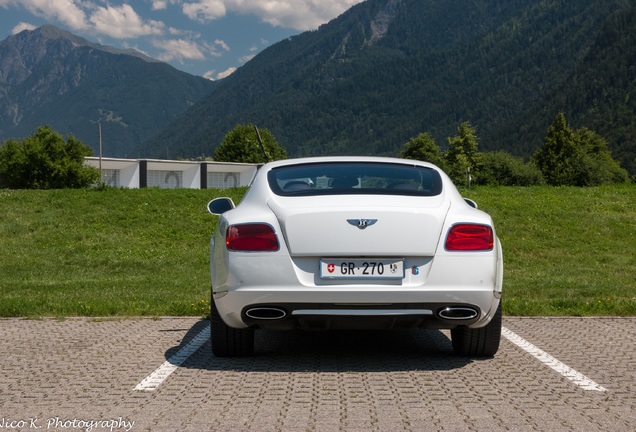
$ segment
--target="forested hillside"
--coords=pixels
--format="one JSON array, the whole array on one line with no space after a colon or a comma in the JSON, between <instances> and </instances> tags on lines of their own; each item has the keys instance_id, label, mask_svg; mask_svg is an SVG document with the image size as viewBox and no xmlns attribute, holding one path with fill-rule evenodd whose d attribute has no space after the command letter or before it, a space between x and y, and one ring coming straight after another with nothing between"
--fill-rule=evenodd
<instances>
[{"instance_id":1,"label":"forested hillside","mask_svg":"<svg viewBox=\"0 0 636 432\"><path fill-rule=\"evenodd\" d=\"M496 0L367 0L319 29L282 41L261 53L231 76L218 84L211 93L156 137L146 142L138 152L145 156L162 155L169 147L172 153L188 157L211 155L226 133L239 123L253 123L270 130L292 156L335 154L362 154L395 155L407 140L421 132L429 132L442 147L462 121L469 121L476 129L482 150L503 150L527 157L540 145L548 125L561 110L575 127L586 126L606 137L615 156L634 173L634 125L636 118L632 89L635 81L635 3L624 0L511 0L504 2Z\"/></svg>"},{"instance_id":2,"label":"forested hillside","mask_svg":"<svg viewBox=\"0 0 636 432\"><path fill-rule=\"evenodd\" d=\"M562 106L571 114L571 118L576 126L586 126L598 132L610 142L613 148L614 157L623 162L624 167L636 174L636 5L631 8L611 16L596 41L589 54L578 66L574 73L565 83L561 92L557 92L551 106Z\"/></svg>"}]
</instances>

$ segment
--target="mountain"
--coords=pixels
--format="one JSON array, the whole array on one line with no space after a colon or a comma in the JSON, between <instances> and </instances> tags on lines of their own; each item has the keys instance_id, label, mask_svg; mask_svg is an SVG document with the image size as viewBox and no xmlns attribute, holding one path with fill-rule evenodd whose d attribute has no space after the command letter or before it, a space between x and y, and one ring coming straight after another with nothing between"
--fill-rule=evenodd
<instances>
[{"instance_id":1,"label":"mountain","mask_svg":"<svg viewBox=\"0 0 636 432\"><path fill-rule=\"evenodd\" d=\"M615 156L634 174L636 170L636 102L634 65L636 61L636 5L630 0L505 0L366 0L317 30L289 38L267 49L212 89L206 96L156 136L144 142L139 152L148 156L164 154L166 148L180 156L211 155L228 131L240 123L251 123L270 130L291 156L351 154L395 155L409 138L428 131L443 148L447 137L455 135L460 122L469 121L476 129L482 150L502 150L528 157L541 143L547 128L559 111L564 111L572 127L586 126L605 135Z\"/></svg>"},{"instance_id":2,"label":"mountain","mask_svg":"<svg viewBox=\"0 0 636 432\"><path fill-rule=\"evenodd\" d=\"M139 143L156 134L190 107L215 85L211 81L182 72L133 50L120 50L93 43L52 26L46 25L32 31L24 31L0 42L0 142L10 138L20 138L30 135L39 125L48 124L63 135L72 134L94 149L98 149L98 121L101 125L104 155L114 157L135 157Z\"/></svg>"}]
</instances>

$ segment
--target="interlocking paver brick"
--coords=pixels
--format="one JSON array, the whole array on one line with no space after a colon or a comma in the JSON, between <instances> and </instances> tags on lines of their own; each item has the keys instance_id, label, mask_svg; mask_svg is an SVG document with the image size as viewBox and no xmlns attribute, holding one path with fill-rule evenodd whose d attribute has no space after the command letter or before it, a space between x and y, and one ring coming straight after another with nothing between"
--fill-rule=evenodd
<instances>
[{"instance_id":1,"label":"interlocking paver brick","mask_svg":"<svg viewBox=\"0 0 636 432\"><path fill-rule=\"evenodd\" d=\"M20 421L26 431L32 423L47 431L87 430L62 427L73 421L114 420L134 422L133 431L365 431L585 431L634 431L636 423L636 318L504 318L504 326L606 388L602 393L583 390L503 338L500 351L494 359L476 360L453 356L448 331L288 333L257 332L255 356L249 358L223 359L213 357L205 344L152 392L135 391L133 388L203 330L208 323L196 318L164 318L156 319L0 319L0 421ZM92 428L96 432L110 429Z\"/></svg>"}]
</instances>

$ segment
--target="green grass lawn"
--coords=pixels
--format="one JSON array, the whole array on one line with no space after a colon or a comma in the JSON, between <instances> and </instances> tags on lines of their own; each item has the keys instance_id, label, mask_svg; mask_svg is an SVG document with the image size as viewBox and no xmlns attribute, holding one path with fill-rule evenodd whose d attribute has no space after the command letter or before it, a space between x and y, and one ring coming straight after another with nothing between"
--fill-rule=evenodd
<instances>
[{"instance_id":1,"label":"green grass lawn","mask_svg":"<svg viewBox=\"0 0 636 432\"><path fill-rule=\"evenodd\" d=\"M0 191L0 316L121 316L206 315L209 304L209 240L217 219L207 213L206 204L213 197L230 194L237 202L244 190L214 190L104 189L106 190ZM511 315L636 315L636 185L597 188L499 188L481 187L462 192L493 216L504 249L505 265L504 288L504 313Z\"/></svg>"},{"instance_id":2,"label":"green grass lawn","mask_svg":"<svg viewBox=\"0 0 636 432\"><path fill-rule=\"evenodd\" d=\"M0 316L67 316L76 315L99 316L122 315L205 315L209 304L209 239L216 219L206 211L207 200L218 192L188 189L172 190L146 189L106 189L102 190L0 191Z\"/></svg>"},{"instance_id":3,"label":"green grass lawn","mask_svg":"<svg viewBox=\"0 0 636 432\"><path fill-rule=\"evenodd\" d=\"M636 185L623 185L596 188L556 188L552 187L504 188L480 188L464 191L464 195L477 201L482 209L492 215L504 250L504 313L511 315L636 315Z\"/></svg>"}]
</instances>

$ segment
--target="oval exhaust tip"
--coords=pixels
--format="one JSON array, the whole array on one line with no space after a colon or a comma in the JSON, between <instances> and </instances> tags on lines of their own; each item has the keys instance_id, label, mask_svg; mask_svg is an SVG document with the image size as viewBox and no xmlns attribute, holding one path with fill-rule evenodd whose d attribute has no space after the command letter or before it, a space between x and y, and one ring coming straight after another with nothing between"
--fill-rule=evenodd
<instances>
[{"instance_id":1,"label":"oval exhaust tip","mask_svg":"<svg viewBox=\"0 0 636 432\"><path fill-rule=\"evenodd\" d=\"M276 320L284 318L287 314L285 310L279 308L269 307L260 307L248 309L245 313L249 318L261 320Z\"/></svg>"},{"instance_id":2,"label":"oval exhaust tip","mask_svg":"<svg viewBox=\"0 0 636 432\"><path fill-rule=\"evenodd\" d=\"M450 320L467 320L476 318L478 316L478 312L476 309L467 307L448 307L443 309L438 312L438 315L442 318Z\"/></svg>"}]
</instances>

